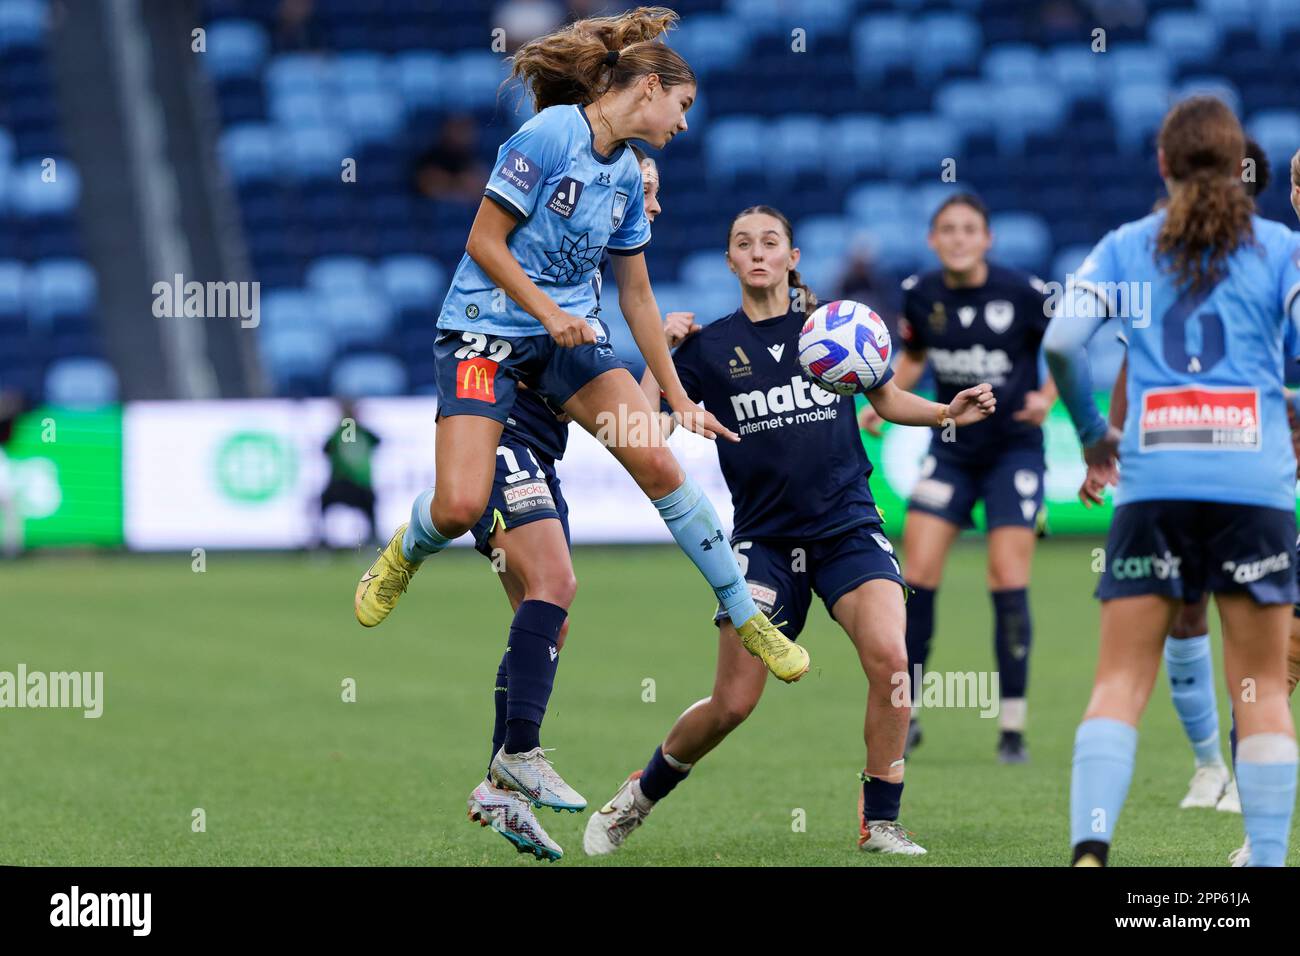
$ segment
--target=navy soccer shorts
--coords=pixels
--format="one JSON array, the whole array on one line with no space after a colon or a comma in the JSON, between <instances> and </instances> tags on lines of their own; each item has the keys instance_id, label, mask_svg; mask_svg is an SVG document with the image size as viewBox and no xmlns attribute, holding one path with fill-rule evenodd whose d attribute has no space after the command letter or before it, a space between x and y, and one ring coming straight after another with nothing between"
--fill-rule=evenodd
<instances>
[{"instance_id":1,"label":"navy soccer shorts","mask_svg":"<svg viewBox=\"0 0 1300 956\"><path fill-rule=\"evenodd\" d=\"M1043 504L1045 465L1043 452L1033 449L1007 451L989 464L965 464L934 455L926 456L921 475L910 496L908 509L935 515L961 528L973 528L972 510L978 500L984 501L987 526L990 530L1005 526L1036 528Z\"/></svg>"},{"instance_id":2,"label":"navy soccer shorts","mask_svg":"<svg viewBox=\"0 0 1300 956\"><path fill-rule=\"evenodd\" d=\"M1104 569L1095 595L1102 600L1154 593L1193 604L1207 593L1247 593L1259 604L1294 604L1300 597L1295 574L1296 522L1294 512L1258 506L1205 501L1151 500L1127 503L1116 508L1108 535Z\"/></svg>"},{"instance_id":3,"label":"navy soccer shorts","mask_svg":"<svg viewBox=\"0 0 1300 956\"><path fill-rule=\"evenodd\" d=\"M877 524L869 523L852 528L829 537L813 539L743 540L733 542L733 550L757 606L775 622L784 622L781 631L792 640L797 639L804 626L814 591L820 597L829 613L839 599L866 581L879 578L895 581L907 592L892 546ZM717 624L729 617L720 606L714 619Z\"/></svg>"},{"instance_id":4,"label":"navy soccer shorts","mask_svg":"<svg viewBox=\"0 0 1300 956\"><path fill-rule=\"evenodd\" d=\"M503 435L497 450L496 469L489 501L484 513L472 530L476 550L487 557L492 558L491 536L499 529L509 529L550 517L560 521L567 541L570 537L567 505L553 463L537 457L526 444L507 433Z\"/></svg>"},{"instance_id":5,"label":"navy soccer shorts","mask_svg":"<svg viewBox=\"0 0 1300 956\"><path fill-rule=\"evenodd\" d=\"M587 319L597 330L598 342L571 348L559 347L548 334L508 337L458 330L440 330L434 344L435 374L439 398L439 416L468 415L491 418L504 425L513 407L519 382L536 389L558 408L591 380L611 369L626 367L610 344L607 326L596 318Z\"/></svg>"}]
</instances>

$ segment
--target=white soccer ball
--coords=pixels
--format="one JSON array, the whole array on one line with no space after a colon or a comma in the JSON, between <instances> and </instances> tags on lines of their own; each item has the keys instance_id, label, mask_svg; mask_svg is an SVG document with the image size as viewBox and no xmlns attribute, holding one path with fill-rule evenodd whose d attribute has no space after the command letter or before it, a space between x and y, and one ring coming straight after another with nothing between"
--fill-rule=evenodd
<instances>
[{"instance_id":1,"label":"white soccer ball","mask_svg":"<svg viewBox=\"0 0 1300 956\"><path fill-rule=\"evenodd\" d=\"M848 300L837 300L818 307L808 318L802 328L799 341L799 361L807 377L827 390L844 395L850 395L876 387L890 366L892 343L888 329L882 319L867 305Z\"/></svg>"}]
</instances>

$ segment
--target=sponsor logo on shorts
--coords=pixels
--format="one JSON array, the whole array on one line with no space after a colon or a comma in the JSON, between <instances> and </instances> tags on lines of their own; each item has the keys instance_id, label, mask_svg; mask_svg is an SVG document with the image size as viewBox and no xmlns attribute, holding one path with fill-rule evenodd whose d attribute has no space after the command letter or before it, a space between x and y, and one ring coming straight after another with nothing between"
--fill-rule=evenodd
<instances>
[{"instance_id":1,"label":"sponsor logo on shorts","mask_svg":"<svg viewBox=\"0 0 1300 956\"><path fill-rule=\"evenodd\" d=\"M554 501L548 485L543 480L531 480L508 486L503 490L503 499L510 515L517 515L542 508L554 510Z\"/></svg>"},{"instance_id":2,"label":"sponsor logo on shorts","mask_svg":"<svg viewBox=\"0 0 1300 956\"><path fill-rule=\"evenodd\" d=\"M1143 394L1140 424L1140 449L1259 451L1261 447L1258 389L1193 387L1149 389Z\"/></svg>"},{"instance_id":3,"label":"sponsor logo on shorts","mask_svg":"<svg viewBox=\"0 0 1300 956\"><path fill-rule=\"evenodd\" d=\"M472 399L495 404L494 380L499 363L482 357L459 361L456 372L456 397L460 399Z\"/></svg>"},{"instance_id":4,"label":"sponsor logo on shorts","mask_svg":"<svg viewBox=\"0 0 1300 956\"><path fill-rule=\"evenodd\" d=\"M1291 558L1289 552L1284 551L1259 560L1244 562L1225 561L1222 565L1223 571L1231 576L1234 583L1243 584L1254 582L1274 573L1287 570L1291 567Z\"/></svg>"},{"instance_id":5,"label":"sponsor logo on shorts","mask_svg":"<svg viewBox=\"0 0 1300 956\"><path fill-rule=\"evenodd\" d=\"M1167 549L1162 556L1155 554L1140 556L1117 557L1112 561L1111 574L1117 580L1134 580L1150 578L1165 580L1180 578L1181 557L1174 555Z\"/></svg>"},{"instance_id":6,"label":"sponsor logo on shorts","mask_svg":"<svg viewBox=\"0 0 1300 956\"><path fill-rule=\"evenodd\" d=\"M776 589L769 585L755 581L748 581L751 596L756 604L767 616L773 614L777 595Z\"/></svg>"},{"instance_id":7,"label":"sponsor logo on shorts","mask_svg":"<svg viewBox=\"0 0 1300 956\"><path fill-rule=\"evenodd\" d=\"M539 165L515 149L511 149L507 152L502 165L498 171L498 175L521 193L528 194L539 179L541 170Z\"/></svg>"},{"instance_id":8,"label":"sponsor logo on shorts","mask_svg":"<svg viewBox=\"0 0 1300 956\"><path fill-rule=\"evenodd\" d=\"M948 506L954 495L954 485L931 478L926 478L917 482L912 491L911 500L921 505L933 508L944 508Z\"/></svg>"}]
</instances>

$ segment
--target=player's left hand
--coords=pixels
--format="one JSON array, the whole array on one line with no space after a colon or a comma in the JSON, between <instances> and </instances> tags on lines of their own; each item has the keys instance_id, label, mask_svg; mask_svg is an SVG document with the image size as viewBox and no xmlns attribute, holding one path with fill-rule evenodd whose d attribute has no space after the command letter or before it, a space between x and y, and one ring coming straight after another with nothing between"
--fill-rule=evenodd
<instances>
[{"instance_id":1,"label":"player's left hand","mask_svg":"<svg viewBox=\"0 0 1300 956\"><path fill-rule=\"evenodd\" d=\"M1025 394L1025 399L1023 407L1012 415L1013 420L1030 423L1035 426L1041 426L1050 411L1051 404L1041 391L1031 390Z\"/></svg>"},{"instance_id":2,"label":"player's left hand","mask_svg":"<svg viewBox=\"0 0 1300 956\"><path fill-rule=\"evenodd\" d=\"M1118 451L1122 434L1119 429L1111 425L1104 436L1083 449L1083 457L1091 472L1095 469L1098 478L1107 484L1117 484L1119 475L1118 469L1119 455Z\"/></svg>"},{"instance_id":3,"label":"player's left hand","mask_svg":"<svg viewBox=\"0 0 1300 956\"><path fill-rule=\"evenodd\" d=\"M990 384L982 383L958 393L948 405L948 416L959 427L978 422L993 414L996 407L996 398Z\"/></svg>"},{"instance_id":4,"label":"player's left hand","mask_svg":"<svg viewBox=\"0 0 1300 956\"><path fill-rule=\"evenodd\" d=\"M713 414L699 406L687 401L679 407L675 405L673 416L682 427L712 440L721 437L733 442L739 442L741 437L720 423Z\"/></svg>"},{"instance_id":5,"label":"player's left hand","mask_svg":"<svg viewBox=\"0 0 1300 956\"><path fill-rule=\"evenodd\" d=\"M1104 491L1107 484L1115 484L1108 480L1107 473L1102 469L1089 466L1083 482L1078 490L1078 497L1085 507L1104 505Z\"/></svg>"}]
</instances>

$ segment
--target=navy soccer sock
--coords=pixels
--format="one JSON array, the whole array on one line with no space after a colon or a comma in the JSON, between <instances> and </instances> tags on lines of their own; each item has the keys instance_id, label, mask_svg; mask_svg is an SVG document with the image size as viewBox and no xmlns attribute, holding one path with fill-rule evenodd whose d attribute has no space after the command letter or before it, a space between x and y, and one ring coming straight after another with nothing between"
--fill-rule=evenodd
<instances>
[{"instance_id":1,"label":"navy soccer sock","mask_svg":"<svg viewBox=\"0 0 1300 956\"><path fill-rule=\"evenodd\" d=\"M862 775L863 789L863 821L896 821L899 815L899 811L904 784L902 781L895 783L869 776L864 771Z\"/></svg>"},{"instance_id":2,"label":"navy soccer sock","mask_svg":"<svg viewBox=\"0 0 1300 956\"><path fill-rule=\"evenodd\" d=\"M912 700L916 700L920 692L920 687L916 680L918 664L923 671L928 659L934 627L934 606L936 591L909 583L912 592L906 603L906 632L905 637L908 659L908 676L914 683L912 687Z\"/></svg>"},{"instance_id":3,"label":"navy soccer sock","mask_svg":"<svg viewBox=\"0 0 1300 956\"><path fill-rule=\"evenodd\" d=\"M641 776L639 783L642 794L648 799L655 801L662 799L687 777L693 765L680 762L669 756L664 755L661 747L657 747Z\"/></svg>"},{"instance_id":4,"label":"navy soccer sock","mask_svg":"<svg viewBox=\"0 0 1300 956\"><path fill-rule=\"evenodd\" d=\"M1029 652L1032 640L1032 628L1027 589L1013 589L991 592L995 613L995 649L1001 684L1001 693L1004 698L1024 698L1027 687Z\"/></svg>"},{"instance_id":5,"label":"navy soccer sock","mask_svg":"<svg viewBox=\"0 0 1300 956\"><path fill-rule=\"evenodd\" d=\"M493 696L495 713L492 746L492 752L489 762L489 767L496 754L500 750L504 743L506 735L508 675L507 670L508 657L506 652L501 660L496 677Z\"/></svg>"},{"instance_id":6,"label":"navy soccer sock","mask_svg":"<svg viewBox=\"0 0 1300 956\"><path fill-rule=\"evenodd\" d=\"M511 625L506 656L507 672L505 752L509 754L524 753L539 746L539 731L553 686L558 660L557 641L567 615L566 609L545 601L528 600L521 603Z\"/></svg>"}]
</instances>

